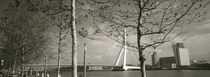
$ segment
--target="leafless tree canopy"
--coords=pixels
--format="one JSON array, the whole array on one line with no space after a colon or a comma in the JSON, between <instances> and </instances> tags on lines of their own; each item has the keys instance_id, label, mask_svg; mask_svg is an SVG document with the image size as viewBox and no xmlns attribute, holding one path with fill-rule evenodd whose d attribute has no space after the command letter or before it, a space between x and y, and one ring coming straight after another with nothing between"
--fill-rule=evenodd
<instances>
[{"instance_id":1,"label":"leafless tree canopy","mask_svg":"<svg viewBox=\"0 0 210 77\"><path fill-rule=\"evenodd\" d=\"M45 51L47 47L46 48L47 38L45 35L45 33L47 29L47 27L43 21L42 23L40 16L35 14L35 13L28 12L24 7L23 5L18 7L15 6L17 5L10 5L8 9L4 11L4 15L1 19L1 24L0 26L2 37L5 40L1 40L2 44L3 51L2 52L4 56L9 62L10 68L12 67L15 68L15 65L22 65L26 63L30 63L40 59L41 56L43 56L43 51Z\"/></svg>"},{"instance_id":2,"label":"leafless tree canopy","mask_svg":"<svg viewBox=\"0 0 210 77\"><path fill-rule=\"evenodd\" d=\"M104 35L111 39L117 41L115 42L122 43L123 41L123 32L124 28L128 29L127 35L133 37L131 36L136 36L135 39L128 39L128 46L137 49L137 50L139 54L139 58L141 67L142 77L146 77L145 68L145 52L144 50L148 48L156 48L160 45L164 43L172 40L176 37L182 33L183 32L176 32L177 29L187 24L198 22L202 22L205 18L206 12L202 12L198 11L201 10L206 7L209 3L201 0L188 0L184 1L176 0L107 0L103 1L97 0L88 0L87 2L86 0L88 8L83 9L87 11L88 11L91 16L98 22L101 22L96 25L96 30L94 30L100 34ZM89 34L87 33L82 33L85 34Z\"/></svg>"}]
</instances>

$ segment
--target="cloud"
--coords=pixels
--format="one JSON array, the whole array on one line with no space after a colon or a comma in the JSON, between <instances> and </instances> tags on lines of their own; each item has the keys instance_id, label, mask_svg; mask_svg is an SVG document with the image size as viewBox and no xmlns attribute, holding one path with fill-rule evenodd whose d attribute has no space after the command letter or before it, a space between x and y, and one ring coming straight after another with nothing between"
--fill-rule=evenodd
<instances>
[{"instance_id":1,"label":"cloud","mask_svg":"<svg viewBox=\"0 0 210 77\"><path fill-rule=\"evenodd\" d=\"M197 27L197 29L209 29L210 27L210 23L209 23L205 24L202 26ZM210 20L208 21L210 22Z\"/></svg>"},{"instance_id":2,"label":"cloud","mask_svg":"<svg viewBox=\"0 0 210 77\"><path fill-rule=\"evenodd\" d=\"M208 22L206 23L202 24L197 24L191 25L185 28L184 30L188 32L184 35L182 35L183 41L184 41L192 37L196 37L198 35L205 35L210 33L210 23ZM209 22L210 20L208 20Z\"/></svg>"},{"instance_id":3,"label":"cloud","mask_svg":"<svg viewBox=\"0 0 210 77\"><path fill-rule=\"evenodd\" d=\"M183 42L183 37L181 36L180 36L176 37L176 38L171 41L173 42ZM173 37L174 37L174 36L173 35Z\"/></svg>"},{"instance_id":4,"label":"cloud","mask_svg":"<svg viewBox=\"0 0 210 77\"><path fill-rule=\"evenodd\" d=\"M191 59L197 59L202 58L209 59L210 57L203 57L207 54L209 54L210 47L209 49L210 45L210 40L209 42L210 38L210 33L206 34L200 35L195 35L191 37L190 37L187 39L186 39L184 43L185 43L185 45L189 50L190 55ZM210 60L207 61L210 62Z\"/></svg>"},{"instance_id":5,"label":"cloud","mask_svg":"<svg viewBox=\"0 0 210 77\"><path fill-rule=\"evenodd\" d=\"M197 42L199 44L205 43L209 43L210 37L210 33L207 34L199 35L197 35L193 36L188 38L188 39L185 40L186 43L188 43L192 44Z\"/></svg>"}]
</instances>

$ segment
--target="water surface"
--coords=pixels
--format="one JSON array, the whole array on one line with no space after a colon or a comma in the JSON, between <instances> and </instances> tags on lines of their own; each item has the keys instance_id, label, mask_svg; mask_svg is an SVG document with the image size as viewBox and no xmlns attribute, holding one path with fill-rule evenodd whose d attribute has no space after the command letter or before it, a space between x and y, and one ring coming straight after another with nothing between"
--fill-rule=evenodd
<instances>
[{"instance_id":1,"label":"water surface","mask_svg":"<svg viewBox=\"0 0 210 77\"><path fill-rule=\"evenodd\" d=\"M145 72L147 73L147 77L210 77L210 70L155 70L153 71L149 71ZM140 74L140 72L138 71L88 71L87 73L87 77L141 77ZM61 77L71 77L71 72L69 71L62 71L61 73ZM50 75L50 77L56 77L56 72L51 72ZM79 76L77 77L83 77L82 72L79 72Z\"/></svg>"}]
</instances>

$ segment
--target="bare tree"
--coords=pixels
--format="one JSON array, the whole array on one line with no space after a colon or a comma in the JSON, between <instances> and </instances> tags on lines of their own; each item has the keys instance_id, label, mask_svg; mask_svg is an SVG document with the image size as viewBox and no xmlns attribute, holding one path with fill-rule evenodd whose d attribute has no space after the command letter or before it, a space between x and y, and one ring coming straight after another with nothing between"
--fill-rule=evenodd
<instances>
[{"instance_id":1,"label":"bare tree","mask_svg":"<svg viewBox=\"0 0 210 77\"><path fill-rule=\"evenodd\" d=\"M57 55L57 64L58 62L57 69L57 76L59 77L60 73L60 63L62 56L63 55L61 55L63 51L64 53L64 50L67 46L68 45L67 41L68 41L70 37L69 33L70 35L70 26L68 25L69 21L69 17L68 10L65 10L58 12L59 11L53 8L54 6L55 8L55 5L51 5L56 2L49 2L49 5L41 6L44 7L50 7L46 9L49 11L42 12L46 15L48 23L49 23L52 28L51 27L52 31L51 31L55 36L57 41L56 42L58 52ZM60 7L61 10L65 8L61 8L64 6L65 6L65 2L61 2L62 4L60 6L56 6L58 8ZM53 37L52 39L54 39Z\"/></svg>"},{"instance_id":2,"label":"bare tree","mask_svg":"<svg viewBox=\"0 0 210 77\"><path fill-rule=\"evenodd\" d=\"M0 26L1 27L1 31L3 34L3 36L5 39L3 43L3 47L5 51L3 51L6 55L4 56L11 56L10 60L15 61L11 63L14 64L13 68L17 67L14 65L19 64L21 67L21 76L23 77L24 65L24 64L29 63L39 58L42 54L46 47L47 38L45 36L45 32L47 29L47 28L44 23L36 19L37 18L35 13L31 13L26 10L23 5L16 4L12 4L7 10L5 10L3 17L1 20L3 24L3 25ZM10 54L7 53L12 53Z\"/></svg>"},{"instance_id":3,"label":"bare tree","mask_svg":"<svg viewBox=\"0 0 210 77\"><path fill-rule=\"evenodd\" d=\"M70 23L71 29L72 43L72 69L73 67L72 73L72 77L77 77L77 38L76 34L77 36L76 31L76 25L75 21L76 17L75 14L76 16L75 11L76 9L75 0L71 0L71 12L70 10L71 18L71 25Z\"/></svg>"},{"instance_id":4,"label":"bare tree","mask_svg":"<svg viewBox=\"0 0 210 77\"><path fill-rule=\"evenodd\" d=\"M61 14L53 15L52 17L56 16L55 17L57 18L53 19L55 18L51 19L47 19L49 20L50 23L51 21L51 27L53 27L52 31L51 31L55 36L56 38L57 52L58 50L57 55L57 64L58 62L57 69L57 76L61 75L60 74L60 67L62 55L61 55L67 47L68 45L68 41L70 37L69 34L70 34L70 30L68 29L70 29L69 25L66 25L68 24L62 21L64 21L66 17L63 17L66 15L63 13ZM61 21L57 23L56 21ZM54 38L53 38L51 39L56 39Z\"/></svg>"},{"instance_id":5,"label":"bare tree","mask_svg":"<svg viewBox=\"0 0 210 77\"><path fill-rule=\"evenodd\" d=\"M50 42L55 43L56 43L57 47L57 57L56 55L57 61L57 76L59 77L60 73L60 63L62 56L62 52L64 52L64 48L65 50L68 44L68 42L70 38L69 32L70 34L70 28L69 24L71 20L71 16L69 12L71 11L70 8L71 8L69 4L67 3L70 1L66 0L53 1L49 0L38 0L34 1L32 0L28 0L27 4L29 4L28 11L37 13L44 16L45 17L44 19L48 24L50 28L49 32L47 33L53 33L53 35L49 35L53 41ZM57 39L56 40L56 41L53 40ZM55 38L54 36L55 34Z\"/></svg>"},{"instance_id":6,"label":"bare tree","mask_svg":"<svg viewBox=\"0 0 210 77\"><path fill-rule=\"evenodd\" d=\"M60 1L50 1L46 0L46 4L44 2L44 5L52 5L53 6L49 6L42 8L44 7L38 7L38 11L41 11L49 14L50 15L60 15L60 17L63 17L59 19L59 24L57 24L55 25L59 28L58 32L59 30L58 39L59 37L58 42L58 73L59 75L60 61L60 56L61 52L62 42L69 32L67 31L71 31L72 43L72 69L73 67L72 75L73 77L77 77L77 42L76 25L75 20L76 15L75 11L76 9L75 0L67 1L66 0ZM36 10L37 8L36 6L36 9L30 9L32 10ZM68 30L68 27L70 27L70 30ZM56 17L51 17L54 18L56 19ZM42 0L41 2L43 2ZM38 3L40 3L39 1ZM62 19L63 18L65 19ZM69 26L66 26L67 25Z\"/></svg>"},{"instance_id":7,"label":"bare tree","mask_svg":"<svg viewBox=\"0 0 210 77\"><path fill-rule=\"evenodd\" d=\"M59 15L62 17L61 20L59 18L59 24L58 24L55 25L59 28L58 41L58 68L60 64L59 60L60 61L61 45L62 40L68 35L65 34L68 34L68 31L71 31L72 43L72 60L73 74L72 72L73 77L77 77L77 42L76 29L75 16L76 18L75 7L75 0L63 0L57 1L45 0L33 1L29 0L30 3L33 3L30 5L35 5L39 7L30 6L32 7L28 9L31 11L38 12L42 11L40 12L48 13L46 14L53 16L53 20L54 18L57 19L54 16ZM68 28L69 27L72 29L68 30ZM57 21L55 22L57 23ZM64 21L64 25L63 23ZM64 34L63 32L64 30ZM57 69L59 70L59 68ZM57 72L59 73L59 71ZM62 19L63 18L65 19ZM53 23L54 25L54 22ZM69 26L66 26L67 25Z\"/></svg>"}]
</instances>

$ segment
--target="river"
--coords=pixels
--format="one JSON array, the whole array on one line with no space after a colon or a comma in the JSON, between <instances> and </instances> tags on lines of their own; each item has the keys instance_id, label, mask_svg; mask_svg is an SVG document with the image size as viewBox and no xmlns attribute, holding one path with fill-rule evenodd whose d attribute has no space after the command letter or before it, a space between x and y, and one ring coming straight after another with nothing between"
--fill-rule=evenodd
<instances>
[{"instance_id":1,"label":"river","mask_svg":"<svg viewBox=\"0 0 210 77\"><path fill-rule=\"evenodd\" d=\"M147 77L210 77L210 70L154 70L152 71L147 71ZM88 71L87 73L87 77L140 77L140 72L138 71ZM61 73L61 77L71 77L71 72L69 71L62 71ZM50 75L50 77L56 77L56 72L51 72ZM82 72L79 72L79 76L77 77L83 77L82 74Z\"/></svg>"}]
</instances>

